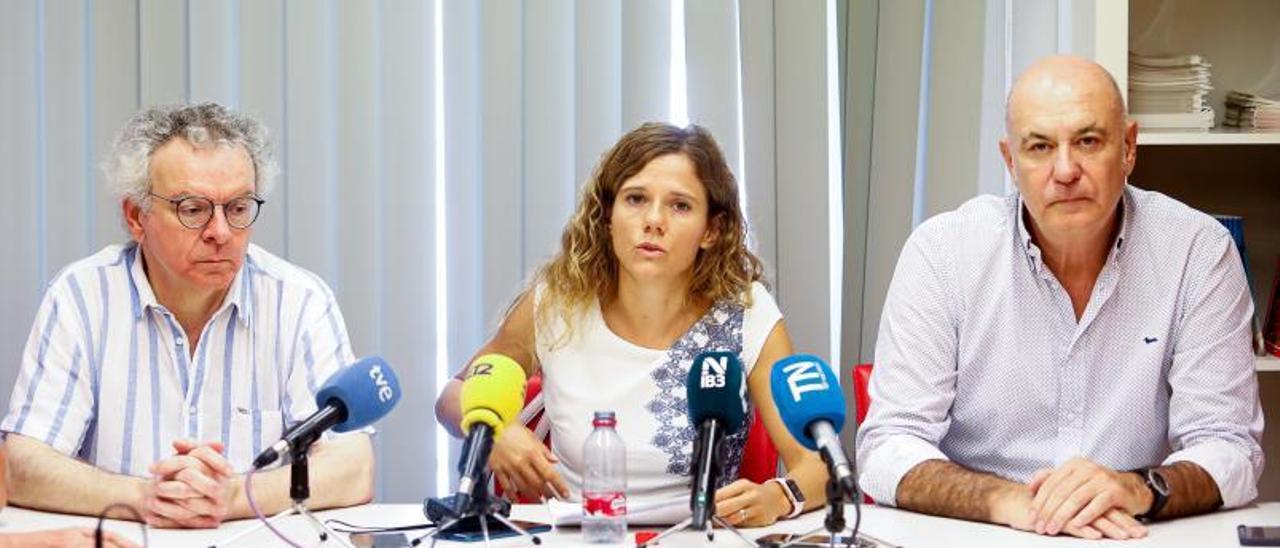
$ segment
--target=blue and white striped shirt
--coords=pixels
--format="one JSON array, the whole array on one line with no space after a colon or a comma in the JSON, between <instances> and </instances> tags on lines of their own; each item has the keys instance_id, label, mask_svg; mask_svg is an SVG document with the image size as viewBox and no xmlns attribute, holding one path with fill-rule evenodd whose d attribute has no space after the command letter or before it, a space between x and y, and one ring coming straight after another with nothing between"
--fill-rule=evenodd
<instances>
[{"instance_id":1,"label":"blue and white striped shirt","mask_svg":"<svg viewBox=\"0 0 1280 548\"><path fill-rule=\"evenodd\" d=\"M1054 467L1077 455L1119 471L1185 460L1201 466L1216 482L1226 507L1240 506L1255 498L1264 460L1260 444L1263 421L1250 342L1252 303L1239 255L1227 231L1214 219L1165 196L1128 186L1123 195L1121 229L1078 322L1069 296L1044 263L1022 220L1019 195L978 197L919 226L904 247L889 290L879 330L869 413L857 437L860 485L879 502L894 504L899 481L912 468L926 459L949 459L967 468L1026 483L1037 469Z\"/></svg>"},{"instance_id":2,"label":"blue and white striped shirt","mask_svg":"<svg viewBox=\"0 0 1280 548\"><path fill-rule=\"evenodd\" d=\"M22 358L22 367L0 430L25 435L110 472L146 477L148 465L173 453L171 442L179 438L223 442L229 461L238 472L247 470L254 455L280 438L285 428L315 412L314 392L332 373L354 361L343 318L330 288L315 275L252 245L223 303L202 330L199 341L189 341L173 315L155 299L135 243L110 246L67 267L52 280L40 306ZM195 343L194 355L186 348Z\"/></svg>"}]
</instances>

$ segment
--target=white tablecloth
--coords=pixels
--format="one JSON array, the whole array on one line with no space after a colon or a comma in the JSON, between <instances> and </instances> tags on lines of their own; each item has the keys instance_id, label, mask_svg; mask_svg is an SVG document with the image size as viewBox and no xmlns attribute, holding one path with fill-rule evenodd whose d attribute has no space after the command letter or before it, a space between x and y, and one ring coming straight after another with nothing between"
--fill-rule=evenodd
<instances>
[{"instance_id":1,"label":"white tablecloth","mask_svg":"<svg viewBox=\"0 0 1280 548\"><path fill-rule=\"evenodd\" d=\"M922 515L890 508L873 506L863 508L862 531L894 544L912 548L941 546L960 547L1022 546L1030 547L1078 545L1095 547L1109 545L1063 537L1045 537L997 526ZM1122 543L1126 547L1238 547L1236 528L1239 524L1280 526L1280 503L1262 503L1240 509L1153 524L1148 538ZM317 513L322 519L335 518L362 525L394 526L425 522L418 504L373 504ZM0 511L0 532L26 531L73 526L92 526L96 520L87 517L62 515L9 507ZM226 523L216 530L150 530L150 546L209 546L257 524L253 519ZM772 532L801 532L820 526L825 514L820 510L767 528L742 530L748 538L754 539ZM708 544L701 533L683 532L662 541L661 546L669 548L704 546L746 546L729 533L719 532L714 543ZM282 530L305 546L318 546L318 540L310 527L300 517L290 517L282 522ZM541 535L546 547L585 546L578 528L566 528ZM534 521L547 521L548 510L542 505L517 505L512 512L514 517ZM244 547L283 546L281 542L264 529L235 544ZM109 521L108 528L141 543L140 527L133 522ZM528 546L528 541L520 539L504 539L493 542L494 547ZM440 542L440 546L479 546L474 544ZM853 512L851 506L845 514L852 526ZM324 546L338 546L331 541Z\"/></svg>"}]
</instances>

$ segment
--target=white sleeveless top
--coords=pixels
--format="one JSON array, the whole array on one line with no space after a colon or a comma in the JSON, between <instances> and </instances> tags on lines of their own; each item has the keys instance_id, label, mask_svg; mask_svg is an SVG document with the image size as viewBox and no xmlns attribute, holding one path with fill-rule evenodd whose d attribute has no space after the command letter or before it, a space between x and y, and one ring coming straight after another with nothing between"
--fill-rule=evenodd
<instances>
[{"instance_id":1,"label":"white sleeveless top","mask_svg":"<svg viewBox=\"0 0 1280 548\"><path fill-rule=\"evenodd\" d=\"M687 493L690 485L690 459L697 430L689 423L685 379L694 357L703 351L729 351L738 354L744 365L744 378L755 366L768 334L782 317L776 303L761 283L752 283L752 308L725 301L717 303L666 351L641 347L622 339L606 326L597 302L575 322L574 336L553 349L549 346L565 328L562 322L536 333L537 355L541 365L545 411L542 421L550 421L551 449L559 460L558 470L571 488L573 500L580 500L583 465L583 446L592 429L591 422L594 410L616 411L618 432L627 446L628 498L632 503L648 500L664 500ZM739 431L726 437L727 456L721 486L737 477L749 424L745 424Z\"/></svg>"}]
</instances>

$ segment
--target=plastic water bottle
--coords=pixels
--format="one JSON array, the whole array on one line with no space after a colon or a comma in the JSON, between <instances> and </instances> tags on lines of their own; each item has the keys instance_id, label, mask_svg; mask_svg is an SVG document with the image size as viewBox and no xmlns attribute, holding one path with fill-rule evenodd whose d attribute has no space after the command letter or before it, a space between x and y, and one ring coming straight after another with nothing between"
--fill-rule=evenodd
<instances>
[{"instance_id":1,"label":"plastic water bottle","mask_svg":"<svg viewBox=\"0 0 1280 548\"><path fill-rule=\"evenodd\" d=\"M616 420L614 411L596 411L592 422L594 429L584 444L585 471L583 477L583 517L582 530L585 541L591 543L623 543L626 538L626 455L624 442L615 430Z\"/></svg>"}]
</instances>

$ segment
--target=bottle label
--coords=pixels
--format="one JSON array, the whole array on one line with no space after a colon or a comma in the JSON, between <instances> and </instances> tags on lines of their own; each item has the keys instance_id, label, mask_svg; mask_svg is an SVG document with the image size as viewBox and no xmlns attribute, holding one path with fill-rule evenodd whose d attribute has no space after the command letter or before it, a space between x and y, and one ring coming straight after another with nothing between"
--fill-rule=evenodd
<instances>
[{"instance_id":1,"label":"bottle label","mask_svg":"<svg viewBox=\"0 0 1280 548\"><path fill-rule=\"evenodd\" d=\"M618 517L626 515L626 499L625 492L583 492L583 511L584 515L600 517Z\"/></svg>"}]
</instances>

